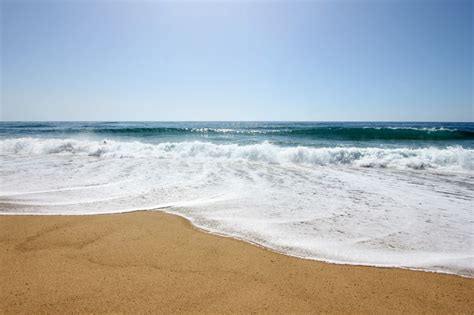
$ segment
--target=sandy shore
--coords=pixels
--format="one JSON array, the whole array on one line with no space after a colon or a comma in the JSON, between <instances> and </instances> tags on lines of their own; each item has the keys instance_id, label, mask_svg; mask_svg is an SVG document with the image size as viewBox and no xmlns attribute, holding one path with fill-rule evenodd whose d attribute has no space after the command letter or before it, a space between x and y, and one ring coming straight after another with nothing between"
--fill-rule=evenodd
<instances>
[{"instance_id":1,"label":"sandy shore","mask_svg":"<svg viewBox=\"0 0 474 315\"><path fill-rule=\"evenodd\" d=\"M294 258L279 254L236 240L212 235L196 230L183 218L156 212L135 212L137 213L89 216L0 216L0 312L67 312L200 312L211 313L234 312L347 312L351 311L458 312L472 313L474 309L474 280L449 275L394 269L335 265Z\"/></svg>"}]
</instances>

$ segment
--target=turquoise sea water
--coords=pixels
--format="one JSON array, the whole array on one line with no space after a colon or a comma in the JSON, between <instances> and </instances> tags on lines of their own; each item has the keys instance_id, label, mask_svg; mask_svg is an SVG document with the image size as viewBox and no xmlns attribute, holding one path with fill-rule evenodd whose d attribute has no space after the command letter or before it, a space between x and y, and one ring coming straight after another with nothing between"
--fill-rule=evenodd
<instances>
[{"instance_id":1,"label":"turquoise sea water","mask_svg":"<svg viewBox=\"0 0 474 315\"><path fill-rule=\"evenodd\" d=\"M357 146L390 145L424 146L434 145L438 146L459 145L471 147L474 145L474 123L420 123L398 122L1 122L0 127L0 134L2 138L27 136L40 137L53 137L64 138L85 135L97 138L103 137L127 139L137 139L149 142L194 140L209 141L223 143L234 143L245 144L266 141L281 145L299 145L322 146L353 145Z\"/></svg>"}]
</instances>

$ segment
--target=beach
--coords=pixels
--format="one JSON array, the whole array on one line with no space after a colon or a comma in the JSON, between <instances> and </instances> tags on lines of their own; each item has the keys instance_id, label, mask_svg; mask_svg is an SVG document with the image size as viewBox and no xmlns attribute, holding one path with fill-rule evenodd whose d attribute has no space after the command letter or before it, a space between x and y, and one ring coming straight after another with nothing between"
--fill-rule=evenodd
<instances>
[{"instance_id":1,"label":"beach","mask_svg":"<svg viewBox=\"0 0 474 315\"><path fill-rule=\"evenodd\" d=\"M0 314L195 314L450 313L474 315L474 118L472 74L473 1L161 1L5 1L1 1L0 101Z\"/></svg>"},{"instance_id":2,"label":"beach","mask_svg":"<svg viewBox=\"0 0 474 315\"><path fill-rule=\"evenodd\" d=\"M0 264L2 279L0 286L0 313L124 312L129 313L168 313L172 312L203 313L265 312L269 313L308 312L451 312L472 313L474 306L474 283L473 279L453 275L400 269L332 264L287 256L235 239L209 234L195 228L186 220L180 217L159 212L142 211L122 214L71 216L0 216Z\"/></svg>"},{"instance_id":3,"label":"beach","mask_svg":"<svg viewBox=\"0 0 474 315\"><path fill-rule=\"evenodd\" d=\"M161 209L188 219L198 228L254 243L291 256L338 263L372 266L409 268L473 277L472 226L472 206L474 199L474 123L339 122L1 122L0 127L0 173L2 177L0 196L0 215L88 215L121 213L153 209Z\"/></svg>"}]
</instances>

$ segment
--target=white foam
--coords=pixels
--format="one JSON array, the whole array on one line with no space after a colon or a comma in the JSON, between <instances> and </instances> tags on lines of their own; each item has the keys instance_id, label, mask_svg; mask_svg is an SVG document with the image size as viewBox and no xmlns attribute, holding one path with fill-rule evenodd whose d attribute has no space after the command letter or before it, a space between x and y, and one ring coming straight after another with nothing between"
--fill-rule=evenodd
<instances>
[{"instance_id":1,"label":"white foam","mask_svg":"<svg viewBox=\"0 0 474 315\"><path fill-rule=\"evenodd\" d=\"M474 150L460 147L436 148L420 148L416 149L406 148L374 148L340 147L319 148L302 146L294 147L282 147L266 142L250 145L224 144L219 145L201 141L151 144L139 142L125 142L108 140L96 141L69 139L53 139L18 138L16 139L0 140L0 153L7 154L25 155L38 154L83 155L87 156L131 158L137 157L176 158L187 158L191 157L239 159L277 163L287 163L321 165L342 165L404 169L444 169L454 171L474 171Z\"/></svg>"},{"instance_id":2,"label":"white foam","mask_svg":"<svg viewBox=\"0 0 474 315\"><path fill-rule=\"evenodd\" d=\"M0 192L0 214L84 214L111 213L158 208L187 217L196 225L207 230L251 241L296 256L344 263L406 267L473 275L473 217L472 208L474 192L473 150L460 147L415 149L282 147L267 143L243 145L190 142L151 144L136 142L20 138L0 141Z\"/></svg>"}]
</instances>

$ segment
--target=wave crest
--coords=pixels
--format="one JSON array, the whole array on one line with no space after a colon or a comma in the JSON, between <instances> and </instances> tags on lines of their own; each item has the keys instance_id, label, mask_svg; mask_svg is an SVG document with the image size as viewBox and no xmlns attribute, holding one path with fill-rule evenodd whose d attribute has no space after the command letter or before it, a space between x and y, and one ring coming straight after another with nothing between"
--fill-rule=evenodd
<instances>
[{"instance_id":1,"label":"wave crest","mask_svg":"<svg viewBox=\"0 0 474 315\"><path fill-rule=\"evenodd\" d=\"M132 125L128 124L122 125L107 124L103 125L68 125L64 126L52 124L16 124L12 126L6 125L6 130L0 124L0 131L9 132L13 130L18 134L26 135L37 134L67 134L71 135L82 134L90 134L108 137L118 136L131 137L146 137L192 135L197 136L251 136L266 135L277 137L355 141L368 141L375 140L398 141L474 141L474 131L472 126L448 127L424 127L402 126L326 126L318 125L314 126L294 125L290 124L284 125L253 125L235 126L231 125L221 126L195 126L191 124L180 126L164 126L144 124Z\"/></svg>"},{"instance_id":2,"label":"wave crest","mask_svg":"<svg viewBox=\"0 0 474 315\"><path fill-rule=\"evenodd\" d=\"M271 163L288 163L318 165L345 165L359 167L408 169L445 169L455 171L474 170L474 150L461 147L433 148L369 148L347 147L325 147L321 148L301 146L293 147L284 147L265 142L249 145L227 144L218 144L197 141L189 142L170 142L155 144L108 140L96 141L69 139L53 139L20 138L0 140L0 150L3 155L13 154L18 155L41 154L80 155L88 156L129 158L142 157L194 159L229 159L255 161Z\"/></svg>"},{"instance_id":3,"label":"wave crest","mask_svg":"<svg viewBox=\"0 0 474 315\"><path fill-rule=\"evenodd\" d=\"M264 134L275 136L294 137L298 137L316 139L339 140L357 140L361 141L376 140L403 140L408 141L412 140L425 141L467 140L474 140L474 132L466 130L451 129L445 128L425 128L403 127L327 127L305 128L252 128L248 129L210 128L161 128L107 128L94 130L93 132L98 134L131 135L149 136L167 134L181 134L192 133L190 134L231 135L250 136Z\"/></svg>"}]
</instances>

